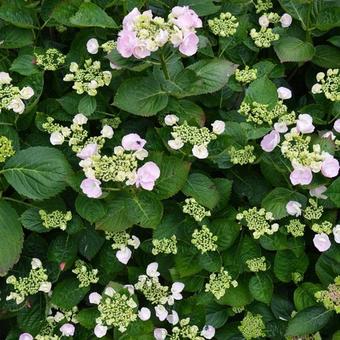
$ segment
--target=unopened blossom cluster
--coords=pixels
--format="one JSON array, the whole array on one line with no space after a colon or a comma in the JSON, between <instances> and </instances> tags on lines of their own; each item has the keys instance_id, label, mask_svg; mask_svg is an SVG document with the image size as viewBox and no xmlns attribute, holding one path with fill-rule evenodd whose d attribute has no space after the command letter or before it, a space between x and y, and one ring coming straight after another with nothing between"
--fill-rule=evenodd
<instances>
[{"instance_id":1,"label":"unopened blossom cluster","mask_svg":"<svg viewBox=\"0 0 340 340\"><path fill-rule=\"evenodd\" d=\"M262 337L266 337L266 328L263 319L262 315L258 314L252 314L251 312L247 312L247 313L243 319L238 327L239 331L241 332L243 336L246 340L255 339Z\"/></svg>"},{"instance_id":2,"label":"unopened blossom cluster","mask_svg":"<svg viewBox=\"0 0 340 340\"><path fill-rule=\"evenodd\" d=\"M210 211L205 209L204 206L200 205L194 198L187 198L186 200L185 198L185 203L182 208L183 212L191 216L196 220L194 221L200 222L206 217L212 216Z\"/></svg>"},{"instance_id":3,"label":"unopened blossom cluster","mask_svg":"<svg viewBox=\"0 0 340 340\"><path fill-rule=\"evenodd\" d=\"M39 215L41 219L42 223L43 226L47 229L54 229L58 228L64 231L67 227L67 223L72 220L72 212L70 211L64 212L59 210L55 210L48 214L45 210L41 209L39 211Z\"/></svg>"},{"instance_id":4,"label":"unopened blossom cluster","mask_svg":"<svg viewBox=\"0 0 340 340\"><path fill-rule=\"evenodd\" d=\"M251 272L255 272L266 271L267 269L266 259L263 255L262 257L254 258L245 261L248 267L248 268Z\"/></svg>"},{"instance_id":5,"label":"unopened blossom cluster","mask_svg":"<svg viewBox=\"0 0 340 340\"><path fill-rule=\"evenodd\" d=\"M317 291L314 295L317 301L317 302L322 303L324 307L328 310L333 310L337 313L335 314L340 314L340 276L338 276L334 278L334 283L329 284L326 290Z\"/></svg>"},{"instance_id":6,"label":"unopened blossom cluster","mask_svg":"<svg viewBox=\"0 0 340 340\"><path fill-rule=\"evenodd\" d=\"M164 123L168 126L172 126L172 130L171 135L174 138L167 142L171 149L178 150L182 148L185 144L189 144L192 148L192 152L193 156L199 159L204 159L209 156L208 147L209 143L217 138L217 136L223 133L225 129L225 124L223 121L217 120L212 123L212 132L206 127L199 128L199 127L189 125L185 120L182 124L178 124L179 118L175 115L171 114L164 117Z\"/></svg>"},{"instance_id":7,"label":"unopened blossom cluster","mask_svg":"<svg viewBox=\"0 0 340 340\"><path fill-rule=\"evenodd\" d=\"M79 286L80 288L89 286L92 284L97 283L99 279L98 274L98 269L94 269L90 267L91 266L81 260L77 260L75 263L75 268L71 271L76 275L79 282Z\"/></svg>"},{"instance_id":8,"label":"unopened blossom cluster","mask_svg":"<svg viewBox=\"0 0 340 340\"><path fill-rule=\"evenodd\" d=\"M227 37L231 36L235 34L239 25L239 24L236 17L234 16L229 12L222 12L224 13L220 13L219 17L215 17L211 19L208 20L208 23L209 27L213 34L222 37Z\"/></svg>"},{"instance_id":9,"label":"unopened blossom cluster","mask_svg":"<svg viewBox=\"0 0 340 340\"><path fill-rule=\"evenodd\" d=\"M176 235L172 235L170 238L164 238L158 239L154 238L152 241L153 248L152 249L152 253L153 255L164 254L177 254L177 240Z\"/></svg>"},{"instance_id":10,"label":"unopened blossom cluster","mask_svg":"<svg viewBox=\"0 0 340 340\"><path fill-rule=\"evenodd\" d=\"M57 49L55 48L50 48L45 51L45 52L41 54L39 53L35 53L35 64L45 70L51 71L55 71L59 68L65 63L66 57L66 56Z\"/></svg>"},{"instance_id":11,"label":"unopened blossom cluster","mask_svg":"<svg viewBox=\"0 0 340 340\"><path fill-rule=\"evenodd\" d=\"M312 89L311 90L313 94L316 94L323 93L327 99L337 102L340 101L340 74L339 69L329 69L325 72L327 73L321 72L317 73L316 77L317 83L313 85Z\"/></svg>"},{"instance_id":12,"label":"unopened blossom cluster","mask_svg":"<svg viewBox=\"0 0 340 340\"><path fill-rule=\"evenodd\" d=\"M15 153L15 151L12 145L12 141L8 138L5 136L0 136L0 163L2 163L6 161L6 159L14 155Z\"/></svg>"},{"instance_id":13,"label":"unopened blossom cluster","mask_svg":"<svg viewBox=\"0 0 340 340\"><path fill-rule=\"evenodd\" d=\"M257 207L254 207L237 214L236 219L240 221L240 223L245 224L249 230L253 232L254 239L257 239L266 234L271 235L278 231L279 227L278 223L271 223L274 219L272 212L267 211L263 208L258 209Z\"/></svg>"},{"instance_id":14,"label":"unopened blossom cluster","mask_svg":"<svg viewBox=\"0 0 340 340\"><path fill-rule=\"evenodd\" d=\"M89 53L94 55L98 53L100 48L106 53L109 53L117 47L117 43L113 40L106 41L106 42L100 45L97 39L96 38L92 38L88 40L86 46L87 50Z\"/></svg>"},{"instance_id":15,"label":"unopened blossom cluster","mask_svg":"<svg viewBox=\"0 0 340 340\"><path fill-rule=\"evenodd\" d=\"M112 242L111 246L113 250L117 250L116 255L116 259L117 257L118 261L124 264L127 264L130 259L132 255L132 251L131 250L128 246L130 246L134 248L134 249L138 249L140 245L140 241L138 237L134 235L130 236L131 235L124 231L119 231L121 232L105 232L105 238L108 240L112 241Z\"/></svg>"},{"instance_id":16,"label":"unopened blossom cluster","mask_svg":"<svg viewBox=\"0 0 340 340\"><path fill-rule=\"evenodd\" d=\"M216 251L218 247L217 244L218 237L211 232L209 228L205 225L204 225L199 229L195 229L192 235L191 243L203 254L207 252L214 251Z\"/></svg>"},{"instance_id":17,"label":"unopened blossom cluster","mask_svg":"<svg viewBox=\"0 0 340 340\"><path fill-rule=\"evenodd\" d=\"M34 94L34 90L29 86L22 87L21 89L17 86L11 85L12 79L7 72L0 72L0 114L4 110L10 111L10 110L16 113L21 114L25 111L25 104L23 100L27 100L31 98Z\"/></svg>"},{"instance_id":18,"label":"unopened blossom cluster","mask_svg":"<svg viewBox=\"0 0 340 340\"><path fill-rule=\"evenodd\" d=\"M236 69L235 74L235 79L239 82L243 84L247 84L257 79L257 69L255 68L250 68L247 64L244 69Z\"/></svg>"},{"instance_id":19,"label":"unopened blossom cluster","mask_svg":"<svg viewBox=\"0 0 340 340\"><path fill-rule=\"evenodd\" d=\"M45 269L44 269L41 261L37 258L33 258L31 262L31 269L28 275L29 276L16 278L14 275L8 276L5 283L12 285L14 289L10 293L6 298L6 300L15 300L16 304L21 304L28 296L36 294L40 291L41 292L49 293L51 289L51 282L48 281L48 276Z\"/></svg>"},{"instance_id":20,"label":"unopened blossom cluster","mask_svg":"<svg viewBox=\"0 0 340 340\"><path fill-rule=\"evenodd\" d=\"M196 29L202 27L202 21L193 10L186 6L175 6L171 11L167 19L156 16L154 17L151 10L145 11L142 13L135 7L123 20L123 29L119 32L117 42L117 50L125 59L133 56L138 59L146 58L169 42L184 55L191 56L197 52L199 39L196 33Z\"/></svg>"},{"instance_id":21,"label":"unopened blossom cluster","mask_svg":"<svg viewBox=\"0 0 340 340\"><path fill-rule=\"evenodd\" d=\"M247 145L242 148L236 148L232 145L227 151L230 158L231 163L236 164L242 165L254 163L255 159L256 161L256 157L254 154L254 149L255 149L253 145Z\"/></svg>"},{"instance_id":22,"label":"unopened blossom cluster","mask_svg":"<svg viewBox=\"0 0 340 340\"><path fill-rule=\"evenodd\" d=\"M66 74L63 79L64 81L69 82L74 82L72 87L76 92L77 94L81 94L86 93L91 96L97 96L97 89L101 87L107 86L110 84L112 77L111 71L102 71L100 61L94 61L93 62L91 58L86 60L85 61L82 69L76 62L71 62L69 69L70 73Z\"/></svg>"},{"instance_id":23,"label":"unopened blossom cluster","mask_svg":"<svg viewBox=\"0 0 340 340\"><path fill-rule=\"evenodd\" d=\"M215 298L219 300L220 299L225 295L226 290L232 287L237 287L239 283L235 280L233 280L228 271L225 270L222 266L219 272L210 274L209 278L209 282L205 284L205 292L208 292L214 295Z\"/></svg>"}]
</instances>

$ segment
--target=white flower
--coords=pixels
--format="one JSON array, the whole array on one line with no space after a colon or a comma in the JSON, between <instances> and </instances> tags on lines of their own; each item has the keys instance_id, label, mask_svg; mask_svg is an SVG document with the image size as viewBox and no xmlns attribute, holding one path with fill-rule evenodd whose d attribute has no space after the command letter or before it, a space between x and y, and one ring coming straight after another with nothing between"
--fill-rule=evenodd
<instances>
[{"instance_id":1,"label":"white flower","mask_svg":"<svg viewBox=\"0 0 340 340\"><path fill-rule=\"evenodd\" d=\"M40 284L39 291L46 293L49 293L51 290L52 285L51 282L43 282Z\"/></svg>"},{"instance_id":2,"label":"white flower","mask_svg":"<svg viewBox=\"0 0 340 340\"><path fill-rule=\"evenodd\" d=\"M94 292L89 295L89 302L92 304L97 304L97 306L100 302L102 298L102 296L98 293L96 292Z\"/></svg>"},{"instance_id":3,"label":"white flower","mask_svg":"<svg viewBox=\"0 0 340 340\"><path fill-rule=\"evenodd\" d=\"M115 291L112 287L108 286L110 287L106 287L104 291L104 294L110 297L113 297L114 293L115 295Z\"/></svg>"},{"instance_id":4,"label":"white flower","mask_svg":"<svg viewBox=\"0 0 340 340\"><path fill-rule=\"evenodd\" d=\"M265 28L269 26L270 22L267 16L266 15L262 15L261 18L260 16L258 22L260 26Z\"/></svg>"},{"instance_id":5,"label":"white flower","mask_svg":"<svg viewBox=\"0 0 340 340\"><path fill-rule=\"evenodd\" d=\"M25 109L25 105L21 99L19 98L15 98L11 100L11 101L7 107L7 109L11 110L10 109L19 114L21 114L23 113Z\"/></svg>"},{"instance_id":6,"label":"white flower","mask_svg":"<svg viewBox=\"0 0 340 340\"><path fill-rule=\"evenodd\" d=\"M86 116L80 113L79 113L75 115L73 119L73 123L79 125L83 125L87 123L88 119Z\"/></svg>"},{"instance_id":7,"label":"white flower","mask_svg":"<svg viewBox=\"0 0 340 340\"><path fill-rule=\"evenodd\" d=\"M65 324L60 327L60 331L62 334L62 336L67 336L65 337L73 336L75 331L75 329L74 325L70 323L67 323Z\"/></svg>"},{"instance_id":8,"label":"white flower","mask_svg":"<svg viewBox=\"0 0 340 340\"><path fill-rule=\"evenodd\" d=\"M282 27L286 28L290 26L292 22L292 16L286 13L282 15L280 19L281 25Z\"/></svg>"},{"instance_id":9,"label":"white flower","mask_svg":"<svg viewBox=\"0 0 340 340\"><path fill-rule=\"evenodd\" d=\"M323 133L322 133L321 137L324 138L332 140L332 141L336 139L336 137L332 131L327 131Z\"/></svg>"},{"instance_id":10,"label":"white flower","mask_svg":"<svg viewBox=\"0 0 340 340\"><path fill-rule=\"evenodd\" d=\"M20 91L20 95L22 99L26 100L31 98L34 94L34 90L31 87L27 86L28 87L23 87Z\"/></svg>"},{"instance_id":11,"label":"white flower","mask_svg":"<svg viewBox=\"0 0 340 340\"><path fill-rule=\"evenodd\" d=\"M59 132L52 132L50 136L50 143L53 145L62 145L64 141L64 136Z\"/></svg>"},{"instance_id":12,"label":"white flower","mask_svg":"<svg viewBox=\"0 0 340 340\"><path fill-rule=\"evenodd\" d=\"M129 239L128 244L134 247L134 249L138 249L140 245L140 241L138 237L134 235L132 235L130 241Z\"/></svg>"},{"instance_id":13,"label":"white flower","mask_svg":"<svg viewBox=\"0 0 340 340\"><path fill-rule=\"evenodd\" d=\"M58 311L54 316L54 321L58 323L65 318L64 314Z\"/></svg>"},{"instance_id":14,"label":"white flower","mask_svg":"<svg viewBox=\"0 0 340 340\"><path fill-rule=\"evenodd\" d=\"M86 45L88 53L92 54L96 54L98 53L99 45L99 44L97 40L98 39L92 38L89 40L88 40Z\"/></svg>"},{"instance_id":15,"label":"white flower","mask_svg":"<svg viewBox=\"0 0 340 340\"><path fill-rule=\"evenodd\" d=\"M212 339L215 335L215 328L213 326L209 325L205 325L203 329L200 334L206 339Z\"/></svg>"},{"instance_id":16,"label":"white flower","mask_svg":"<svg viewBox=\"0 0 340 340\"><path fill-rule=\"evenodd\" d=\"M181 149L184 145L184 144L180 138L177 138L173 140L169 140L168 143L169 147L175 150Z\"/></svg>"},{"instance_id":17,"label":"white flower","mask_svg":"<svg viewBox=\"0 0 340 340\"><path fill-rule=\"evenodd\" d=\"M134 286L130 284L126 284L128 285L124 285L123 287L128 290L129 294L132 295L134 294Z\"/></svg>"},{"instance_id":18,"label":"white flower","mask_svg":"<svg viewBox=\"0 0 340 340\"><path fill-rule=\"evenodd\" d=\"M158 267L158 263L156 262L152 262L154 263L151 263L147 266L146 270L146 274L150 277L157 277L161 274L157 271Z\"/></svg>"},{"instance_id":19,"label":"white flower","mask_svg":"<svg viewBox=\"0 0 340 340\"><path fill-rule=\"evenodd\" d=\"M199 159L203 159L207 158L209 154L208 153L207 147L204 145L194 145L194 147L192 149L192 153L195 157Z\"/></svg>"},{"instance_id":20,"label":"white flower","mask_svg":"<svg viewBox=\"0 0 340 340\"><path fill-rule=\"evenodd\" d=\"M94 333L98 339L99 338L100 338L106 335L108 328L109 327L97 324L94 329Z\"/></svg>"},{"instance_id":21,"label":"white flower","mask_svg":"<svg viewBox=\"0 0 340 340\"><path fill-rule=\"evenodd\" d=\"M155 309L156 315L160 321L164 321L167 317L168 316L168 312L164 306L162 305L158 305L154 307L156 308Z\"/></svg>"},{"instance_id":22,"label":"white flower","mask_svg":"<svg viewBox=\"0 0 340 340\"><path fill-rule=\"evenodd\" d=\"M170 126L174 125L179 121L179 117L177 117L177 116L173 114L168 114L170 115L166 115L164 119L164 123L168 126Z\"/></svg>"},{"instance_id":23,"label":"white flower","mask_svg":"<svg viewBox=\"0 0 340 340\"><path fill-rule=\"evenodd\" d=\"M274 128L277 132L282 133L286 133L288 131L288 127L286 123L284 122L278 122L274 124Z\"/></svg>"},{"instance_id":24,"label":"white flower","mask_svg":"<svg viewBox=\"0 0 340 340\"><path fill-rule=\"evenodd\" d=\"M168 333L166 329L162 328L155 328L154 331L154 336L155 340L165 340Z\"/></svg>"},{"instance_id":25,"label":"white flower","mask_svg":"<svg viewBox=\"0 0 340 340\"><path fill-rule=\"evenodd\" d=\"M302 205L299 202L295 201L291 200L293 201L289 201L286 206L286 210L289 215L298 217L299 216L301 215L301 209Z\"/></svg>"},{"instance_id":26,"label":"white flower","mask_svg":"<svg viewBox=\"0 0 340 340\"><path fill-rule=\"evenodd\" d=\"M7 72L0 72L0 84L10 84L12 80L12 78L10 76Z\"/></svg>"},{"instance_id":27,"label":"white flower","mask_svg":"<svg viewBox=\"0 0 340 340\"><path fill-rule=\"evenodd\" d=\"M283 100L290 99L292 97L292 93L291 90L285 87L279 87L277 90L278 97Z\"/></svg>"},{"instance_id":28,"label":"white flower","mask_svg":"<svg viewBox=\"0 0 340 340\"><path fill-rule=\"evenodd\" d=\"M318 94L322 93L322 85L318 83L317 83L313 85L311 89L312 94Z\"/></svg>"},{"instance_id":29,"label":"white flower","mask_svg":"<svg viewBox=\"0 0 340 340\"><path fill-rule=\"evenodd\" d=\"M315 128L313 124L313 118L308 114L300 114L296 123L298 131L302 133L303 134L311 133L313 132Z\"/></svg>"},{"instance_id":30,"label":"white flower","mask_svg":"<svg viewBox=\"0 0 340 340\"><path fill-rule=\"evenodd\" d=\"M181 293L183 290L185 286L182 282L175 282L172 284L171 291L172 295L175 300L181 300L183 297Z\"/></svg>"},{"instance_id":31,"label":"white flower","mask_svg":"<svg viewBox=\"0 0 340 340\"><path fill-rule=\"evenodd\" d=\"M101 133L102 137L110 139L113 137L114 133L114 131L112 127L108 125L104 125L101 131Z\"/></svg>"},{"instance_id":32,"label":"white flower","mask_svg":"<svg viewBox=\"0 0 340 340\"><path fill-rule=\"evenodd\" d=\"M42 267L42 261L41 263L40 259L36 258L33 258L31 262L31 265L32 269L37 269Z\"/></svg>"},{"instance_id":33,"label":"white flower","mask_svg":"<svg viewBox=\"0 0 340 340\"><path fill-rule=\"evenodd\" d=\"M211 125L213 129L213 132L218 135L222 134L224 132L225 128L225 122L224 122L220 120L215 120Z\"/></svg>"},{"instance_id":34,"label":"white flower","mask_svg":"<svg viewBox=\"0 0 340 340\"><path fill-rule=\"evenodd\" d=\"M144 160L147 156L148 158L148 151L145 149L142 149L138 150L134 152L134 156L139 160Z\"/></svg>"},{"instance_id":35,"label":"white flower","mask_svg":"<svg viewBox=\"0 0 340 340\"><path fill-rule=\"evenodd\" d=\"M33 340L33 336L31 334L27 333L22 333L19 338L19 340Z\"/></svg>"},{"instance_id":36,"label":"white flower","mask_svg":"<svg viewBox=\"0 0 340 340\"><path fill-rule=\"evenodd\" d=\"M146 307L142 307L140 311L138 312L138 316L142 321L146 321L150 319L151 315L151 311L147 308Z\"/></svg>"},{"instance_id":37,"label":"white flower","mask_svg":"<svg viewBox=\"0 0 340 340\"><path fill-rule=\"evenodd\" d=\"M77 63L73 62L71 62L69 70L73 73L77 71L79 67Z\"/></svg>"},{"instance_id":38,"label":"white flower","mask_svg":"<svg viewBox=\"0 0 340 340\"><path fill-rule=\"evenodd\" d=\"M327 191L327 187L323 185L322 185L315 188L313 188L309 190L309 193L312 197L316 197L320 199L327 199L327 196L322 194Z\"/></svg>"},{"instance_id":39,"label":"white flower","mask_svg":"<svg viewBox=\"0 0 340 340\"><path fill-rule=\"evenodd\" d=\"M170 324L175 325L179 322L179 318L178 313L174 310L173 309L172 313L167 316L167 320Z\"/></svg>"},{"instance_id":40,"label":"white flower","mask_svg":"<svg viewBox=\"0 0 340 340\"><path fill-rule=\"evenodd\" d=\"M132 254L131 250L127 247L124 247L119 250L118 250L116 254L116 259L117 257L118 261L124 264L127 264L130 259L132 255Z\"/></svg>"},{"instance_id":41,"label":"white flower","mask_svg":"<svg viewBox=\"0 0 340 340\"><path fill-rule=\"evenodd\" d=\"M340 224L336 225L333 229L333 231L334 239L336 243L340 243Z\"/></svg>"}]
</instances>

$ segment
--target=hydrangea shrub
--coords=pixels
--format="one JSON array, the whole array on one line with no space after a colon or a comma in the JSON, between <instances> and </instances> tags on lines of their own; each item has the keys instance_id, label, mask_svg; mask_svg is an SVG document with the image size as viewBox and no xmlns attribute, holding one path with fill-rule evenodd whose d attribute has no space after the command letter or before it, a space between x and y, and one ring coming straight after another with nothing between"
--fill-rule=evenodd
<instances>
[{"instance_id":1,"label":"hydrangea shrub","mask_svg":"<svg viewBox=\"0 0 340 340\"><path fill-rule=\"evenodd\" d=\"M0 8L0 338L8 340L35 340L88 339L143 340L340 339L340 181L339 177L340 123L340 9L338 1L266 0L184 0L172 1L116 0L1 0Z\"/></svg>"}]
</instances>

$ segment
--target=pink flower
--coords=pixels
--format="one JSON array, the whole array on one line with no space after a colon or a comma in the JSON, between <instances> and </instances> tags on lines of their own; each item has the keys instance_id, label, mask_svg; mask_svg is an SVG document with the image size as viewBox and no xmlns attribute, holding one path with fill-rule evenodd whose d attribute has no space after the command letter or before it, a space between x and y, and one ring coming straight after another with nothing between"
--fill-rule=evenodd
<instances>
[{"instance_id":1,"label":"pink flower","mask_svg":"<svg viewBox=\"0 0 340 340\"><path fill-rule=\"evenodd\" d=\"M290 175L290 179L292 184L295 185L301 184L302 185L307 185L311 183L313 177L311 169L307 167L301 166L299 166L294 168Z\"/></svg>"},{"instance_id":2,"label":"pink flower","mask_svg":"<svg viewBox=\"0 0 340 340\"><path fill-rule=\"evenodd\" d=\"M82 159L86 159L90 157L91 157L97 153L98 149L98 147L96 143L91 143L87 145L81 150L81 151L77 153L77 157L81 158Z\"/></svg>"},{"instance_id":3,"label":"pink flower","mask_svg":"<svg viewBox=\"0 0 340 340\"><path fill-rule=\"evenodd\" d=\"M335 131L339 133L340 133L340 119L338 119L334 122L334 126L333 126Z\"/></svg>"},{"instance_id":4,"label":"pink flower","mask_svg":"<svg viewBox=\"0 0 340 340\"><path fill-rule=\"evenodd\" d=\"M309 194L313 197L316 197L320 199L327 199L327 196L322 194L327 191L327 187L323 185L320 186L316 187L309 190Z\"/></svg>"},{"instance_id":5,"label":"pink flower","mask_svg":"<svg viewBox=\"0 0 340 340\"><path fill-rule=\"evenodd\" d=\"M311 133L313 132L315 128L313 124L313 118L308 114L300 114L296 123L298 131L302 133L303 134Z\"/></svg>"},{"instance_id":6,"label":"pink flower","mask_svg":"<svg viewBox=\"0 0 340 340\"><path fill-rule=\"evenodd\" d=\"M330 155L322 162L321 168L321 172L325 177L332 178L337 176L339 171L339 163L337 159Z\"/></svg>"},{"instance_id":7,"label":"pink flower","mask_svg":"<svg viewBox=\"0 0 340 340\"><path fill-rule=\"evenodd\" d=\"M187 6L179 7L181 6L175 6L172 10L171 14L174 16L173 23L177 25L178 27L182 29L189 30L194 28L198 28L202 27L202 22L194 10L191 9Z\"/></svg>"},{"instance_id":8,"label":"pink flower","mask_svg":"<svg viewBox=\"0 0 340 340\"><path fill-rule=\"evenodd\" d=\"M126 15L123 20L122 25L123 23L123 28L127 30L132 31L133 30L135 21L137 17L141 15L140 11L135 7L135 8Z\"/></svg>"},{"instance_id":9,"label":"pink flower","mask_svg":"<svg viewBox=\"0 0 340 340\"><path fill-rule=\"evenodd\" d=\"M140 44L133 49L133 53L134 57L138 59L142 59L151 55L151 51L146 48L146 46Z\"/></svg>"},{"instance_id":10,"label":"pink flower","mask_svg":"<svg viewBox=\"0 0 340 340\"><path fill-rule=\"evenodd\" d=\"M273 151L280 141L280 134L275 129L268 134L264 136L261 142L261 147L265 152L269 152Z\"/></svg>"},{"instance_id":11,"label":"pink flower","mask_svg":"<svg viewBox=\"0 0 340 340\"><path fill-rule=\"evenodd\" d=\"M321 234L316 234L313 239L314 246L321 252L327 251L331 246L331 243L327 234L323 233L319 233Z\"/></svg>"},{"instance_id":12,"label":"pink flower","mask_svg":"<svg viewBox=\"0 0 340 340\"><path fill-rule=\"evenodd\" d=\"M138 134L132 133L123 137L122 141L122 145L125 150L130 151L137 151L143 149L144 145L146 144L146 140L142 139Z\"/></svg>"},{"instance_id":13,"label":"pink flower","mask_svg":"<svg viewBox=\"0 0 340 340\"><path fill-rule=\"evenodd\" d=\"M90 178L87 178L83 180L80 186L80 187L85 195L90 198L97 198L101 196L102 194L101 186L101 182L99 180Z\"/></svg>"},{"instance_id":14,"label":"pink flower","mask_svg":"<svg viewBox=\"0 0 340 340\"><path fill-rule=\"evenodd\" d=\"M66 337L73 336L75 331L75 326L73 324L69 323L66 323L60 327L60 331L62 334L62 335Z\"/></svg>"},{"instance_id":15,"label":"pink flower","mask_svg":"<svg viewBox=\"0 0 340 340\"><path fill-rule=\"evenodd\" d=\"M137 46L138 40L135 33L131 31L125 30L121 30L123 31L119 32L119 36L117 40L117 50L121 55L122 57L127 58L131 57L133 55L134 51L134 50Z\"/></svg>"},{"instance_id":16,"label":"pink flower","mask_svg":"<svg viewBox=\"0 0 340 340\"><path fill-rule=\"evenodd\" d=\"M31 334L27 333L22 333L19 338L19 340L33 340L33 336Z\"/></svg>"},{"instance_id":17,"label":"pink flower","mask_svg":"<svg viewBox=\"0 0 340 340\"><path fill-rule=\"evenodd\" d=\"M141 187L146 190L151 191L155 185L155 181L159 178L160 174L160 170L158 166L153 162L147 162L141 167L137 170L137 175L135 183L136 187Z\"/></svg>"},{"instance_id":18,"label":"pink flower","mask_svg":"<svg viewBox=\"0 0 340 340\"><path fill-rule=\"evenodd\" d=\"M289 215L295 216L297 217L301 215L301 207L302 207L301 203L300 203L296 201L289 201L286 206L286 210Z\"/></svg>"},{"instance_id":19,"label":"pink flower","mask_svg":"<svg viewBox=\"0 0 340 340\"><path fill-rule=\"evenodd\" d=\"M192 32L188 32L190 33L185 34L183 39L179 46L179 51L183 54L187 56L191 56L195 54L197 52L199 40L198 36L194 33Z\"/></svg>"}]
</instances>

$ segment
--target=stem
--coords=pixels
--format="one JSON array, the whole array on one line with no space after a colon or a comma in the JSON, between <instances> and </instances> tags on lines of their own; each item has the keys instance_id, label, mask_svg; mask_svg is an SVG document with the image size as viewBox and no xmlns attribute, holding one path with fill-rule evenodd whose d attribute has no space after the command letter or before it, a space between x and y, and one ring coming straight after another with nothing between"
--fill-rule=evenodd
<instances>
[{"instance_id":1,"label":"stem","mask_svg":"<svg viewBox=\"0 0 340 340\"><path fill-rule=\"evenodd\" d=\"M160 56L161 67L166 80L169 80L170 79L166 63L164 58L163 51L162 53L161 51Z\"/></svg>"}]
</instances>

